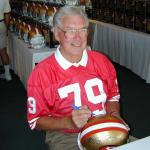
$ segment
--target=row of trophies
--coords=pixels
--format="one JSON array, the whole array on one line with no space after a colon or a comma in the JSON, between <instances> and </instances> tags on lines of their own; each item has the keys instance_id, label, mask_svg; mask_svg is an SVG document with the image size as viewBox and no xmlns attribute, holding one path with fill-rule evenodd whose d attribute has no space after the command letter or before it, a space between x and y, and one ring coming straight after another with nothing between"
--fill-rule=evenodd
<instances>
[{"instance_id":1,"label":"row of trophies","mask_svg":"<svg viewBox=\"0 0 150 150\"><path fill-rule=\"evenodd\" d=\"M18 37L24 41L24 42L29 44L29 47L36 49L43 48L45 45L51 47L56 47L57 43L53 36L51 29L53 17L54 14L57 10L59 8L57 4L56 6L47 5L43 3L30 2L24 1L22 1L17 3L15 1L14 5L10 5L12 6L12 11L11 16L9 29L17 35L18 35Z\"/></svg>"},{"instance_id":2,"label":"row of trophies","mask_svg":"<svg viewBox=\"0 0 150 150\"><path fill-rule=\"evenodd\" d=\"M86 10L89 17L89 18L100 21L117 25L132 29L148 33L150 33L150 1L148 0L93 0L91 1L92 5L92 9L88 8Z\"/></svg>"},{"instance_id":3,"label":"row of trophies","mask_svg":"<svg viewBox=\"0 0 150 150\"><path fill-rule=\"evenodd\" d=\"M49 4L64 5L68 5L75 6L86 5L86 3L91 3L91 0L22 0L27 2L43 3ZM10 0L11 4L12 3L20 2L21 0Z\"/></svg>"},{"instance_id":4,"label":"row of trophies","mask_svg":"<svg viewBox=\"0 0 150 150\"><path fill-rule=\"evenodd\" d=\"M56 46L51 44L54 44L54 40L53 35L49 28L46 25L45 27L42 25L35 23L34 23L29 20L25 20L21 18L13 17L11 17L10 26L9 25L9 30L17 35L19 39L21 39L26 43L30 45L28 47L35 49L39 49L45 47L45 45L49 46L50 47L54 47Z\"/></svg>"}]
</instances>

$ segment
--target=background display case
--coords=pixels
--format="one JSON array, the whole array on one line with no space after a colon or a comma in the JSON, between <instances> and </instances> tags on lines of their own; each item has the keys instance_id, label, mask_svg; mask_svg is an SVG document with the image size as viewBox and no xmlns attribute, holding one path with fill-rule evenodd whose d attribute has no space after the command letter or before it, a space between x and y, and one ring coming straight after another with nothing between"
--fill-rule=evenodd
<instances>
[{"instance_id":1,"label":"background display case","mask_svg":"<svg viewBox=\"0 0 150 150\"><path fill-rule=\"evenodd\" d=\"M48 15L45 14L49 14L49 8L53 9L55 7L56 9L62 6L62 4L58 3L52 3L44 1L19 1L14 0L16 1L11 1L11 10L12 8L11 15L11 20L15 20L16 21L11 21L12 23L10 29L11 27L11 31L16 32L14 33L18 34L18 32L22 32L22 29L18 27L17 22L19 19L21 23L20 24L23 22L31 26L29 27L31 28L38 28L38 29L42 35L44 37L46 46L53 47L51 48L56 47L57 43L58 44L56 40L55 40L51 31L51 27L50 22L48 19ZM51 18L53 15L53 13L51 13ZM23 26L22 28L24 28Z\"/></svg>"},{"instance_id":2,"label":"background display case","mask_svg":"<svg viewBox=\"0 0 150 150\"><path fill-rule=\"evenodd\" d=\"M92 8L85 7L88 15L90 19L92 19L100 21L117 25L132 29L147 33L150 33L150 1L148 0L91 0Z\"/></svg>"},{"instance_id":3,"label":"background display case","mask_svg":"<svg viewBox=\"0 0 150 150\"><path fill-rule=\"evenodd\" d=\"M20 19L33 25L38 26L45 31L42 31L43 35L44 36L46 41L46 45L51 46L49 47L54 47L58 44L57 43L52 34L51 29L50 23L42 21L42 17L37 19L37 15L39 15L35 13L40 11L37 9L41 6L51 7L55 7L57 9L65 5L72 5L83 6L85 9L90 19L104 22L121 26L135 30L147 33L150 33L150 1L148 0L37 0L23 0L25 1L17 0L13 0L11 1L12 11L12 16ZM23 5L25 2L29 5L27 11L27 15L23 10ZM36 5L35 8L30 6L35 5ZM32 12L34 9L34 13Z\"/></svg>"}]
</instances>

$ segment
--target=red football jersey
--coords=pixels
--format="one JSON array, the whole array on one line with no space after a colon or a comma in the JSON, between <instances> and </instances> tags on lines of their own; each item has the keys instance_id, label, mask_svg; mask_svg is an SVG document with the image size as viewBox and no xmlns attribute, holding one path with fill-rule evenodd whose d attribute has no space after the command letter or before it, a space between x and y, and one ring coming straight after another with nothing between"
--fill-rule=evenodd
<instances>
[{"instance_id":1,"label":"red football jersey","mask_svg":"<svg viewBox=\"0 0 150 150\"><path fill-rule=\"evenodd\" d=\"M28 98L27 109L28 107L27 113L28 119L31 129L34 129L37 119L42 116L49 116L62 117L71 115L73 105L78 106L87 105L92 112L96 115L101 114L105 114L106 110L105 105L107 100L111 100L115 99L119 100L119 94L117 82L116 73L114 68L110 61L103 55L97 52L93 51L88 51L88 60L86 66L77 66L79 67L72 66L66 70L61 67L56 60L54 54L49 57L37 65L35 69L32 72L28 81Z\"/></svg>"}]
</instances>

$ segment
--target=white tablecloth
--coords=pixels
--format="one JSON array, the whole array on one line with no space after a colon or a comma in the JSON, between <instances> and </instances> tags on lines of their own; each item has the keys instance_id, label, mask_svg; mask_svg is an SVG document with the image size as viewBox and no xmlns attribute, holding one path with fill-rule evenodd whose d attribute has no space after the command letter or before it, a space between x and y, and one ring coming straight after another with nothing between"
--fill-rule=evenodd
<instances>
[{"instance_id":1,"label":"white tablecloth","mask_svg":"<svg viewBox=\"0 0 150 150\"><path fill-rule=\"evenodd\" d=\"M26 89L27 83L27 82L29 75L34 67L36 63L40 62L42 60L52 54L55 50L56 49L50 48L45 47L47 48L37 49L39 50L28 48L28 44L26 44L15 35L13 33L9 32L8 39L8 47L11 63L11 67L14 71L17 74L24 85Z\"/></svg>"},{"instance_id":2,"label":"white tablecloth","mask_svg":"<svg viewBox=\"0 0 150 150\"><path fill-rule=\"evenodd\" d=\"M142 78L146 80L147 83L150 83L150 35L148 34L132 30L114 25L109 24L97 21L95 21L91 20L90 22L95 25L92 44L91 47L92 49L97 50L105 54L112 60L126 67L131 70Z\"/></svg>"},{"instance_id":3,"label":"white tablecloth","mask_svg":"<svg viewBox=\"0 0 150 150\"><path fill-rule=\"evenodd\" d=\"M150 136L143 138L127 144L125 144L116 148L113 149L116 150L149 150L150 148Z\"/></svg>"}]
</instances>

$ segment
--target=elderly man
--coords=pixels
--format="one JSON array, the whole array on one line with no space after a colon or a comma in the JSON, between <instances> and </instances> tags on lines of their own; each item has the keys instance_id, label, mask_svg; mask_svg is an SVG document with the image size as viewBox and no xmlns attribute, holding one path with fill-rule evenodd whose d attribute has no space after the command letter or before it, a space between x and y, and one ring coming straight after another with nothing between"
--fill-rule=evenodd
<instances>
[{"instance_id":1,"label":"elderly man","mask_svg":"<svg viewBox=\"0 0 150 150\"><path fill-rule=\"evenodd\" d=\"M49 146L49 150L78 150L77 138L78 134L91 116L92 114L97 115L101 115L108 114L120 117L120 110L119 101L120 95L118 89L116 74L114 67L106 57L100 53L93 51L87 51L87 41L89 21L83 10L78 7L65 6L59 9L54 16L52 30L56 39L60 44L54 54L38 64L31 74L28 83L28 99L27 103L28 111L27 109L28 121L31 129L37 129L46 131L46 142Z\"/></svg>"},{"instance_id":2,"label":"elderly man","mask_svg":"<svg viewBox=\"0 0 150 150\"><path fill-rule=\"evenodd\" d=\"M7 29L9 22L10 13L11 9L10 10L9 0L0 0L0 54L2 62L4 66L5 73L0 75L0 78L3 78L7 80L7 81L11 80L11 76L9 68L9 57L7 53L6 42L7 44Z\"/></svg>"}]
</instances>

